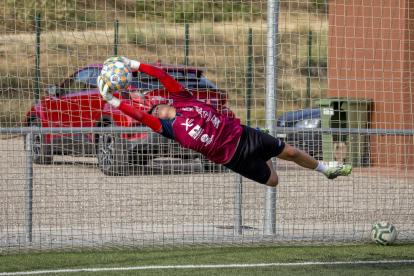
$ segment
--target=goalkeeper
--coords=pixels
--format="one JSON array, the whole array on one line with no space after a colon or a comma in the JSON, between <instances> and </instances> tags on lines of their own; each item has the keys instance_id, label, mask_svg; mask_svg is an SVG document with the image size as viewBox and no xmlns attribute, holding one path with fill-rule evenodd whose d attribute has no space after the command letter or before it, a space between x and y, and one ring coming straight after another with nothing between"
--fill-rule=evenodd
<instances>
[{"instance_id":1,"label":"goalkeeper","mask_svg":"<svg viewBox=\"0 0 414 276\"><path fill-rule=\"evenodd\" d=\"M176 141L182 146L200 153L216 164L221 164L244 177L269 186L276 186L280 180L272 165L271 158L275 157L285 160L292 161L303 167L321 172L329 179L334 179L339 176L346 176L350 174L353 166L349 165L335 168L329 167L325 164L316 160L304 151L297 149L270 135L240 124L240 120L222 115L212 106L196 99L180 84L162 69L122 57L113 57L104 62L119 61L125 63L131 68L147 74L156 78L162 83L173 103L154 105L148 113L140 111L126 102L122 102L111 94L107 85L98 77L98 84L101 95L110 105L118 109L130 117L141 122L163 136Z\"/></svg>"}]
</instances>

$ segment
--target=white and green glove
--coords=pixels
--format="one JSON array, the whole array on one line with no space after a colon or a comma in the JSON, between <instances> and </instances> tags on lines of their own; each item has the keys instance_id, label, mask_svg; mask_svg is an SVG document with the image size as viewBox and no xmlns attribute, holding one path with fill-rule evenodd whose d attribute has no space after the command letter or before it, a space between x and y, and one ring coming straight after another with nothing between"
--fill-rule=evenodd
<instances>
[{"instance_id":1,"label":"white and green glove","mask_svg":"<svg viewBox=\"0 0 414 276\"><path fill-rule=\"evenodd\" d=\"M140 62L133 60L131 60L125 57L112 57L108 59L104 62L104 66L105 65L110 62L118 62L116 61L122 62L130 67L131 69L138 70L139 66L140 66Z\"/></svg>"},{"instance_id":2,"label":"white and green glove","mask_svg":"<svg viewBox=\"0 0 414 276\"><path fill-rule=\"evenodd\" d=\"M109 90L109 86L102 80L100 76L99 76L97 80L100 93L104 100L105 100L112 106L116 108L118 108L121 102L120 101L120 100L113 96L113 95Z\"/></svg>"}]
</instances>

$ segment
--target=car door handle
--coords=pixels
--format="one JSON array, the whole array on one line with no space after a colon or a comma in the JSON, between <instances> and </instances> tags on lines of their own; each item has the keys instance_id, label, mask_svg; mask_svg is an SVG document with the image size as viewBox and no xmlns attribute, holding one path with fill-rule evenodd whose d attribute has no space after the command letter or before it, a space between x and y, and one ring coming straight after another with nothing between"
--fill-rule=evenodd
<instances>
[{"instance_id":1,"label":"car door handle","mask_svg":"<svg viewBox=\"0 0 414 276\"><path fill-rule=\"evenodd\" d=\"M70 102L75 103L77 103L77 100L70 100Z\"/></svg>"}]
</instances>

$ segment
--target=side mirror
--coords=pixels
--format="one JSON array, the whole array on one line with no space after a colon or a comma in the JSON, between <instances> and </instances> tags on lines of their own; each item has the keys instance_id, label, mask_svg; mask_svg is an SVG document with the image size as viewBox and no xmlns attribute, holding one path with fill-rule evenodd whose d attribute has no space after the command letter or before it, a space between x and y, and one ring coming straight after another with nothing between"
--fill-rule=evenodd
<instances>
[{"instance_id":1,"label":"side mirror","mask_svg":"<svg viewBox=\"0 0 414 276\"><path fill-rule=\"evenodd\" d=\"M50 95L54 96L58 96L57 95L58 88L57 85L52 85L54 86L50 86L45 89L45 92Z\"/></svg>"}]
</instances>

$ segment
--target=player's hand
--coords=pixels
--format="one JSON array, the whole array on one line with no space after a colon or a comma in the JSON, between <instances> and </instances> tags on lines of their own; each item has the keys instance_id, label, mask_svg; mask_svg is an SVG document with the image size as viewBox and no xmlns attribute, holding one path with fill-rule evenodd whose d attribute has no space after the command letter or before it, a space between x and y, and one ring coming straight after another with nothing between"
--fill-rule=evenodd
<instances>
[{"instance_id":1,"label":"player's hand","mask_svg":"<svg viewBox=\"0 0 414 276\"><path fill-rule=\"evenodd\" d=\"M132 69L138 70L140 65L140 62L126 58L127 57L112 57L108 59L104 62L104 66L105 65L110 62L122 62L128 66Z\"/></svg>"},{"instance_id":2,"label":"player's hand","mask_svg":"<svg viewBox=\"0 0 414 276\"><path fill-rule=\"evenodd\" d=\"M105 65L111 62L121 62L127 64L131 61L128 58L124 57L112 57L108 59L104 62L104 66Z\"/></svg>"},{"instance_id":3,"label":"player's hand","mask_svg":"<svg viewBox=\"0 0 414 276\"><path fill-rule=\"evenodd\" d=\"M112 106L116 108L120 105L120 100L114 97L112 93L109 90L109 86L104 82L100 76L98 76L97 81L99 90L102 97L105 100Z\"/></svg>"}]
</instances>

